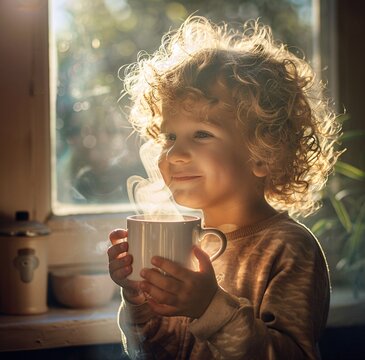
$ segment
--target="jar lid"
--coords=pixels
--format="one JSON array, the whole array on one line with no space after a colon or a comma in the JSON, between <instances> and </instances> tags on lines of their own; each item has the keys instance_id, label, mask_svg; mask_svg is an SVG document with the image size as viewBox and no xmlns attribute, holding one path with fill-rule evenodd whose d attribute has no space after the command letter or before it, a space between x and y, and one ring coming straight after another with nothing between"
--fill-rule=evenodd
<instances>
[{"instance_id":1,"label":"jar lid","mask_svg":"<svg viewBox=\"0 0 365 360\"><path fill-rule=\"evenodd\" d=\"M0 223L0 236L23 237L31 237L42 236L50 234L50 230L45 224L35 221L14 221L10 222L6 222Z\"/></svg>"}]
</instances>

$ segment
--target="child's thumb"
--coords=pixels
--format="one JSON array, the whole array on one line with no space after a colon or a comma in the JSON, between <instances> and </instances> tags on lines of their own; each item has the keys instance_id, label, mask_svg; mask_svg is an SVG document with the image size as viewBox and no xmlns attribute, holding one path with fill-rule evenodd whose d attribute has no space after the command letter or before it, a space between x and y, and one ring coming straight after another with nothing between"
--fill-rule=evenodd
<instances>
[{"instance_id":1,"label":"child's thumb","mask_svg":"<svg viewBox=\"0 0 365 360\"><path fill-rule=\"evenodd\" d=\"M199 262L199 270L202 272L208 273L212 271L214 271L213 268L209 255L200 248L198 246L194 246L193 252Z\"/></svg>"}]
</instances>

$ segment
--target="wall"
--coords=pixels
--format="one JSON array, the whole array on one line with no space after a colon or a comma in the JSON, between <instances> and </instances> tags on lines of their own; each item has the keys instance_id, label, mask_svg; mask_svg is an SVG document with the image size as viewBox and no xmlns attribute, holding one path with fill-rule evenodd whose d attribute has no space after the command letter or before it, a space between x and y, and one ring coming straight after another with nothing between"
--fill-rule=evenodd
<instances>
[{"instance_id":1,"label":"wall","mask_svg":"<svg viewBox=\"0 0 365 360\"><path fill-rule=\"evenodd\" d=\"M345 124L344 128L360 129L365 130L364 100L365 92L365 68L364 64L365 46L365 28L364 23L365 1L358 1L338 0L338 26L337 30L338 42L339 92L339 102L341 106L345 108L350 117L348 124ZM365 168L365 159L363 147L364 141L363 137L351 143L351 147L342 157L355 165Z\"/></svg>"},{"instance_id":2,"label":"wall","mask_svg":"<svg viewBox=\"0 0 365 360\"><path fill-rule=\"evenodd\" d=\"M0 0L0 29L1 79L0 83L1 105L0 162L1 173L0 182L0 218L13 218L15 211L20 210L25 210L29 212L31 219L43 221L50 212L50 174L49 170L50 162L49 151L43 151L49 148L49 133L48 50L48 27L47 2L43 0L24 1Z\"/></svg>"}]
</instances>

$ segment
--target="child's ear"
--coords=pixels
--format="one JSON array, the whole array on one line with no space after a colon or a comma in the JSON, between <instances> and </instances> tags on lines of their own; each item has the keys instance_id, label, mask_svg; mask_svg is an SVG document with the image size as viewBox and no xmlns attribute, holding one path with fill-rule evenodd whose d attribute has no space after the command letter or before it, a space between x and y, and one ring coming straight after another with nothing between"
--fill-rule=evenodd
<instances>
[{"instance_id":1,"label":"child's ear","mask_svg":"<svg viewBox=\"0 0 365 360\"><path fill-rule=\"evenodd\" d=\"M266 163L265 163L261 161L256 161L252 162L252 170L253 174L257 177L263 177L267 176L268 172L267 168Z\"/></svg>"}]
</instances>

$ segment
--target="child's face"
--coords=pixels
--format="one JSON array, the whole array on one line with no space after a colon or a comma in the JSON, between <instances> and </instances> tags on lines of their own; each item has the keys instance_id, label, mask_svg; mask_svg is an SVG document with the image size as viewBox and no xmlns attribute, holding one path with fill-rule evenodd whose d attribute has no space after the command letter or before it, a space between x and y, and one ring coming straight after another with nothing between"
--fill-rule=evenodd
<instances>
[{"instance_id":1,"label":"child's face","mask_svg":"<svg viewBox=\"0 0 365 360\"><path fill-rule=\"evenodd\" d=\"M257 179L252 173L249 163L248 153L245 147L243 138L235 124L234 113L222 101L202 112L205 103L197 100L192 108L187 111L180 103L173 108L163 108L162 114L163 118L161 129L165 142L159 162L159 166L165 182L172 192L175 200L178 204L192 208L198 208L204 211L215 207L222 208L226 205L233 206L239 201L248 199L254 188Z\"/></svg>"}]
</instances>

